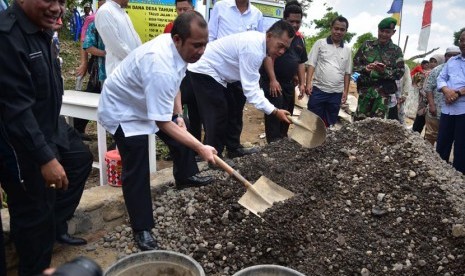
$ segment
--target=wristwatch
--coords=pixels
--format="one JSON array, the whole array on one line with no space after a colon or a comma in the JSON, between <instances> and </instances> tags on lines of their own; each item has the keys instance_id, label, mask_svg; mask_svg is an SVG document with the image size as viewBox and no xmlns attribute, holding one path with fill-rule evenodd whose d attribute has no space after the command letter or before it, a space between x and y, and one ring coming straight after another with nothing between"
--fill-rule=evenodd
<instances>
[{"instance_id":1,"label":"wristwatch","mask_svg":"<svg viewBox=\"0 0 465 276\"><path fill-rule=\"evenodd\" d=\"M459 97L463 95L461 93L460 90L455 90L455 92L458 96Z\"/></svg>"},{"instance_id":2,"label":"wristwatch","mask_svg":"<svg viewBox=\"0 0 465 276\"><path fill-rule=\"evenodd\" d=\"M178 114L174 114L172 117L172 120L176 120L178 118L183 118L183 114L181 113L176 113Z\"/></svg>"}]
</instances>

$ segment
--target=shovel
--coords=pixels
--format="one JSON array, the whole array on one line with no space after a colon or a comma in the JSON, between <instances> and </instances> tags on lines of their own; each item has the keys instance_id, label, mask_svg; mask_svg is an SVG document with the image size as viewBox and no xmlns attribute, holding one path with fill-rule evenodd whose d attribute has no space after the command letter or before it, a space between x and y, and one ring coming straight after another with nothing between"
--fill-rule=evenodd
<instances>
[{"instance_id":1,"label":"shovel","mask_svg":"<svg viewBox=\"0 0 465 276\"><path fill-rule=\"evenodd\" d=\"M216 164L230 175L234 177L243 184L247 188L247 192L239 199L238 203L259 217L260 217L259 213L263 213L264 211L272 206L274 202L284 201L294 196L294 193L278 185L264 176L261 176L253 185L240 174L216 155L214 155Z\"/></svg>"},{"instance_id":2,"label":"shovel","mask_svg":"<svg viewBox=\"0 0 465 276\"><path fill-rule=\"evenodd\" d=\"M321 145L325 142L326 136L326 127L322 119L318 116L312 112L306 109L303 109L300 115L297 119L290 116L286 116L295 126L290 132L289 137L304 147L309 148L313 148Z\"/></svg>"}]
</instances>

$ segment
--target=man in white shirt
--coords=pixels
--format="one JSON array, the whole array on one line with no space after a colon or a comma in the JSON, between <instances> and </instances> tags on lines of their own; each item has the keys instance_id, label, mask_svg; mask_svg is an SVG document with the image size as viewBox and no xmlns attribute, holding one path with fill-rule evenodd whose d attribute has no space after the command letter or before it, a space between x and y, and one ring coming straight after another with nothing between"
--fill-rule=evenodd
<instances>
[{"instance_id":1,"label":"man in white shirt","mask_svg":"<svg viewBox=\"0 0 465 276\"><path fill-rule=\"evenodd\" d=\"M129 0L107 0L105 4L100 8L95 18L95 24L105 46L106 54L105 66L106 70L106 75L109 76L122 60L133 50L142 44L139 36L135 30L133 25L124 8L128 6Z\"/></svg>"},{"instance_id":2,"label":"man in white shirt","mask_svg":"<svg viewBox=\"0 0 465 276\"><path fill-rule=\"evenodd\" d=\"M186 129L172 122L172 115L181 112L182 108L179 96L175 99L188 63L196 62L204 52L208 39L207 24L199 12L191 11L180 16L175 20L171 34L164 34L146 43L129 54L107 79L103 88L98 110L98 120L109 132L113 134L122 159L122 171L123 193L137 246L142 250L152 250L157 248L156 242L150 231L154 226L150 185L149 157L148 152L148 135L155 133L162 139L175 140L181 144L194 150L205 160L214 163L215 149L201 143L188 133Z\"/></svg>"},{"instance_id":3,"label":"man in white shirt","mask_svg":"<svg viewBox=\"0 0 465 276\"><path fill-rule=\"evenodd\" d=\"M213 41L229 35L249 31L265 32L263 24L263 13L251 4L249 0L223 0L216 2L211 12L208 25L209 31L209 42ZM258 148L244 148L240 142L240 138L243 126L243 111L246 100L242 91L241 82L236 82L227 84L228 93L227 97L229 109L228 116L228 123L225 145L228 151L228 157L232 158L254 153L258 152Z\"/></svg>"},{"instance_id":4,"label":"man in white shirt","mask_svg":"<svg viewBox=\"0 0 465 276\"><path fill-rule=\"evenodd\" d=\"M252 5L250 4L249 0L223 0L216 2L211 12L208 24L209 32L209 40L210 42L228 35L234 34L247 31L255 31L264 32L263 25L263 16L262 12Z\"/></svg>"},{"instance_id":5,"label":"man in white shirt","mask_svg":"<svg viewBox=\"0 0 465 276\"><path fill-rule=\"evenodd\" d=\"M105 45L106 55L106 67L106 73L108 77L117 67L128 54L141 45L141 41L124 9L128 4L128 0L108 0L98 11L95 22L100 35ZM178 186L204 185L208 184L213 180L209 177L201 177L196 175L199 171L195 158L195 152L188 150L183 150L178 148L178 143L163 138L161 132L158 136L162 139L167 141L166 143L169 148L173 163L173 174ZM180 124L184 124L182 116L182 110L172 118Z\"/></svg>"},{"instance_id":6,"label":"man in white shirt","mask_svg":"<svg viewBox=\"0 0 465 276\"><path fill-rule=\"evenodd\" d=\"M348 28L348 20L341 16L339 16L331 22L331 36L318 40L312 48L309 54L307 64L309 65L307 73L306 93L310 97L308 103L308 109L322 118L327 127L334 125L337 121L339 111L341 102L345 103L347 97L350 81L350 76L352 68L352 55L350 46L344 44L343 40Z\"/></svg>"},{"instance_id":7,"label":"man in white shirt","mask_svg":"<svg viewBox=\"0 0 465 276\"><path fill-rule=\"evenodd\" d=\"M286 116L289 112L275 108L265 97L259 86L259 69L264 59L267 55L273 58L280 56L287 50L295 34L293 27L287 22L280 20L271 27L266 34L253 31L230 35L209 43L205 53L199 61L189 66L191 84L195 95L206 136L205 143L214 146L220 156L223 151L227 134L229 108L228 95L227 84L240 81L242 85L243 93L249 103L254 104L256 108L266 113L275 115L282 121L290 123Z\"/></svg>"}]
</instances>

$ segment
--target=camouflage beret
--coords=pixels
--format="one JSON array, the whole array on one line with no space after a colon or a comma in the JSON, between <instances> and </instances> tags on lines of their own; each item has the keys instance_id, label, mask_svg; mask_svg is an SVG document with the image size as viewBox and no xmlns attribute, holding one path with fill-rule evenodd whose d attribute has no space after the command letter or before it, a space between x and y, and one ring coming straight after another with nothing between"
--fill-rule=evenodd
<instances>
[{"instance_id":1,"label":"camouflage beret","mask_svg":"<svg viewBox=\"0 0 465 276\"><path fill-rule=\"evenodd\" d=\"M385 18L379 22L378 27L380 29L395 29L396 23L397 25L397 20L395 18L391 17L386 17L388 18Z\"/></svg>"}]
</instances>

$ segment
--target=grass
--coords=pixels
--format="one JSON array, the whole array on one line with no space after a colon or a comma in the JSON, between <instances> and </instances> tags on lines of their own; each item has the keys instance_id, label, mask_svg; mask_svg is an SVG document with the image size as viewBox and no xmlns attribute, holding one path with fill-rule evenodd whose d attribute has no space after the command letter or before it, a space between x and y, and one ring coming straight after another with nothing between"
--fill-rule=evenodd
<instances>
[{"instance_id":1,"label":"grass","mask_svg":"<svg viewBox=\"0 0 465 276\"><path fill-rule=\"evenodd\" d=\"M75 42L71 40L60 40L60 56L63 60L62 74L64 79L64 89L66 90L75 89L76 73L76 69L80 63L80 56L79 52L80 48L80 42Z\"/></svg>"}]
</instances>

